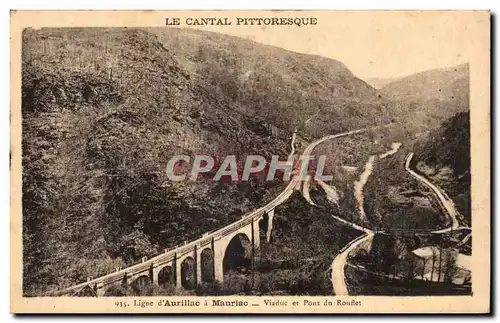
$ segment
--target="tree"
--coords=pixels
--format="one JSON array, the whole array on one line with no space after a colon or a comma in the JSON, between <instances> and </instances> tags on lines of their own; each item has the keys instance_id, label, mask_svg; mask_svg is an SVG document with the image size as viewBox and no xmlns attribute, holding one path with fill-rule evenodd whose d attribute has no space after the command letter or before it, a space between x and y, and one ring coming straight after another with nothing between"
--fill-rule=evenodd
<instances>
[{"instance_id":1,"label":"tree","mask_svg":"<svg viewBox=\"0 0 500 323\"><path fill-rule=\"evenodd\" d=\"M446 249L445 257L444 270L444 282L452 284L453 278L455 276L459 269L457 265L456 266L457 251L452 249Z\"/></svg>"},{"instance_id":2,"label":"tree","mask_svg":"<svg viewBox=\"0 0 500 323\"><path fill-rule=\"evenodd\" d=\"M440 250L436 248L431 246L430 248L432 253L432 262L431 275L430 280L433 281L434 273L435 268L437 259L439 255L438 256L439 251ZM439 278L438 276L438 280L439 282Z\"/></svg>"}]
</instances>

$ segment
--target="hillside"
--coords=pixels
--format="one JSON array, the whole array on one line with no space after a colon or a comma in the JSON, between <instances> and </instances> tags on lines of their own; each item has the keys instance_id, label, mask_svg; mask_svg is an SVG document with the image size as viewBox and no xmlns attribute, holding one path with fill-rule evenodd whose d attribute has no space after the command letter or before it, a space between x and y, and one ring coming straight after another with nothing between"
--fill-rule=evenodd
<instances>
[{"instance_id":1,"label":"hillside","mask_svg":"<svg viewBox=\"0 0 500 323\"><path fill-rule=\"evenodd\" d=\"M444 122L440 128L433 132L418 144L416 151L419 170L431 178L437 185L441 186L455 203L458 210L465 218L470 226L471 222L471 212L470 205L471 201L470 190L471 177L470 166L470 127L469 112L461 112Z\"/></svg>"},{"instance_id":2,"label":"hillside","mask_svg":"<svg viewBox=\"0 0 500 323\"><path fill-rule=\"evenodd\" d=\"M469 67L467 63L450 68L429 70L398 79L382 87L380 91L402 103L402 113L411 115L413 124L423 130L427 130L439 127L442 122L459 112L463 112L469 110Z\"/></svg>"},{"instance_id":3,"label":"hillside","mask_svg":"<svg viewBox=\"0 0 500 323\"><path fill-rule=\"evenodd\" d=\"M379 92L357 78L339 62L321 57L299 54L237 38L210 33L161 28L153 32L134 29L57 29L25 30L23 37L22 84L24 290L26 295L38 295L55 288L66 286L112 271L116 267L128 264L233 221L246 212L272 199L283 185L281 181L267 182L254 177L250 182L215 182L202 177L198 181L172 182L167 180L165 167L171 156L181 154L192 156L199 153L224 158L228 153L240 157L251 154L288 156L292 130L299 128L300 140L388 121L390 103Z\"/></svg>"},{"instance_id":4,"label":"hillside","mask_svg":"<svg viewBox=\"0 0 500 323\"><path fill-rule=\"evenodd\" d=\"M298 128L301 135L316 137L345 130L358 128L368 125L384 123L390 121L392 103L378 91L363 81L357 78L341 62L319 56L301 54L239 38L210 32L202 32L189 29L163 28L149 30L157 35L164 46L168 48L190 72L196 82L202 85L212 95L225 98L225 103L241 113L263 119L281 128L290 131Z\"/></svg>"},{"instance_id":5,"label":"hillside","mask_svg":"<svg viewBox=\"0 0 500 323\"><path fill-rule=\"evenodd\" d=\"M410 176L402 167L406 153L415 152L415 160L421 161L421 168L436 184L441 186L453 199L465 217L470 216L469 206L470 200L470 177L469 134L470 130L468 121L469 97L469 66L465 64L451 68L431 70L398 79L382 87L381 91L392 97L397 103L398 113L404 116L408 136L403 141L402 149L391 159L387 159L376 164L374 171L365 188L366 206L373 226L390 227L394 225L422 228L433 228L442 225L444 219L431 191ZM404 218L405 223L397 221Z\"/></svg>"},{"instance_id":6,"label":"hillside","mask_svg":"<svg viewBox=\"0 0 500 323\"><path fill-rule=\"evenodd\" d=\"M426 130L425 135L418 138L415 143L416 160L421 162L421 169L446 191L455 202L460 212L470 221L470 135L469 112L469 64L464 64L450 68L430 70L399 79L383 87L381 91L405 104L416 125L421 124L421 131Z\"/></svg>"}]
</instances>

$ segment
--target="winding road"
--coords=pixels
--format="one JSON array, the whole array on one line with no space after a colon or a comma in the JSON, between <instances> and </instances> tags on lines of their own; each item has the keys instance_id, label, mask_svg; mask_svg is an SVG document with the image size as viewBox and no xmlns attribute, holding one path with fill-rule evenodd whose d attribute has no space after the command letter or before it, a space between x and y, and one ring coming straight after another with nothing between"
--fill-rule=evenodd
<instances>
[{"instance_id":1,"label":"winding road","mask_svg":"<svg viewBox=\"0 0 500 323\"><path fill-rule=\"evenodd\" d=\"M359 248L364 244L371 244L377 231L373 231L367 228L361 228L341 218L341 222L349 224L352 227L364 232L364 234L353 240L342 249L334 259L331 266L332 270L331 278L333 289L335 295L349 295L344 269L347 263L349 254ZM470 230L470 228L465 226L460 226L459 222L457 218L458 213L452 200L438 187L433 184L424 177L413 171L410 167L411 161L414 155L413 152L407 155L405 162L405 169L414 177L430 188L435 193L444 212L450 220L450 226L446 228L432 231L429 231L429 233L437 234L451 232L457 230L467 229ZM469 232L455 247L463 245L473 235Z\"/></svg>"},{"instance_id":2,"label":"winding road","mask_svg":"<svg viewBox=\"0 0 500 323\"><path fill-rule=\"evenodd\" d=\"M361 247L363 243L371 243L376 233L372 231L367 233L366 233L348 243L339 253L334 259L331 266L332 270L331 280L332 282L333 291L335 295L349 295L349 293L345 279L345 267L347 264L349 254L355 250Z\"/></svg>"},{"instance_id":3,"label":"winding road","mask_svg":"<svg viewBox=\"0 0 500 323\"><path fill-rule=\"evenodd\" d=\"M348 225L357 230L364 232L364 234L353 240L344 247L335 257L331 266L331 278L333 290L335 295L349 295L349 293L345 278L345 267L347 263L349 255L354 251L368 244L371 245L373 241L373 238L377 232L367 228L361 227L356 224L334 216L332 216L341 222ZM363 188L367 181L373 169L373 165L375 161L375 155L371 155L365 167L365 171L360 175L360 180L355 182L355 193L358 204L360 215L365 217L365 212L363 206ZM390 150L383 154L379 155L379 159L383 159L396 153L401 146L401 143L393 143Z\"/></svg>"},{"instance_id":4,"label":"winding road","mask_svg":"<svg viewBox=\"0 0 500 323\"><path fill-rule=\"evenodd\" d=\"M457 219L458 212L455 207L454 202L439 188L426 179L425 177L417 173L410 168L411 161L414 155L415 154L411 153L407 155L405 162L405 167L406 171L410 173L414 177L421 182L427 186L435 193L438 198L439 203L444 212L450 220L450 226L444 229L432 231L434 233L442 233L449 232L461 228Z\"/></svg>"}]
</instances>

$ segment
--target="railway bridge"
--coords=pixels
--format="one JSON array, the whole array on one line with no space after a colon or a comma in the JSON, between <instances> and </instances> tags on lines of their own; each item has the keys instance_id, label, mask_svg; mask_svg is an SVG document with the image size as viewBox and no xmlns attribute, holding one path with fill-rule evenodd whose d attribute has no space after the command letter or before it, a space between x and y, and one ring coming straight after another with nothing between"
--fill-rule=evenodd
<instances>
[{"instance_id":1,"label":"railway bridge","mask_svg":"<svg viewBox=\"0 0 500 323\"><path fill-rule=\"evenodd\" d=\"M96 296L104 296L109 286L126 284L136 286L148 284L159 285L171 284L177 288L192 289L198 284L204 282L223 281L225 271L242 267L247 268L252 267L260 261L260 252L261 240L270 241L274 211L274 203L280 203L288 198L293 191L284 195L281 195L267 206L244 216L239 220L217 231L206 233L196 240L167 249L161 254L149 259L144 257L141 262L126 268L116 268L115 272L96 278L88 278L86 282L62 290L55 293L57 295L73 295L90 288Z\"/></svg>"}]
</instances>

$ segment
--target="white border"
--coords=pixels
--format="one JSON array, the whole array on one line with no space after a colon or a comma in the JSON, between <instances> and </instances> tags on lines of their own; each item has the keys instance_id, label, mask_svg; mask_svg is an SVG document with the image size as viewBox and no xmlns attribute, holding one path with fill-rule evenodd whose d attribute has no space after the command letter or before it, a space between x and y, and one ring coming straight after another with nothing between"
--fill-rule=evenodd
<instances>
[{"instance_id":1,"label":"white border","mask_svg":"<svg viewBox=\"0 0 500 323\"><path fill-rule=\"evenodd\" d=\"M10 179L8 155L10 148L10 125L9 121L10 92L9 57L10 49L7 45L9 38L9 9L40 9L44 10L53 9L156 9L323 9L470 9L490 9L498 14L499 0L450 1L423 0L415 1L395 1L385 0L371 1L351 0L332 3L322 0L314 0L300 1L294 0L280 1L258 0L243 2L216 0L208 2L200 0L164 1L141 0L140 2L125 1L105 2L101 0L87 0L83 2L48 0L42 1L14 0L6 0L1 3L2 10L0 14L2 18L1 31L4 46L0 49L3 65L1 77L4 106L0 115L0 142L3 158L0 158L0 185L3 216L1 226L3 232L0 236L3 259L9 259L9 227ZM0 322L12 322L16 318L9 313L10 294L9 289L9 267L5 263L0 269L2 279L1 286L0 303L2 307L0 314ZM144 320L144 316L124 317L117 318L112 316L104 317L93 317L77 318L81 321L103 322L110 319L116 319L137 322ZM341 321L358 320L362 322L368 321L368 317L332 317L326 316L317 319ZM156 318L161 320L188 321L195 320L195 317L174 316L166 318ZM207 316L202 319L213 321L221 319L232 320L238 320L243 317L227 316L223 318ZM457 318L440 316L427 319L431 321L439 322ZM278 317L254 317L250 320L269 321ZM64 322L72 321L73 317L58 317L57 321ZM41 318L35 317L24 317L23 322L32 322ZM494 200L500 200L500 194L497 190ZM496 93L499 85L494 81L495 88L491 90ZM499 231L498 219L495 223L495 232ZM498 42L498 34L494 33L494 43ZM497 112L494 121L499 122L500 117ZM409 318L395 317L391 319L406 320ZM494 248L496 258L498 260L498 248ZM498 152L498 141L493 144ZM379 321L392 318L378 317ZM46 317L45 320L53 320L55 317ZM493 235L492 246L497 241ZM468 317L467 319L479 319L479 317ZM492 304L492 308L497 309L496 304ZM500 176L497 171L496 181ZM297 319L308 319L302 316ZM290 316L281 319L290 319ZM495 75L496 67L492 75Z\"/></svg>"}]
</instances>

